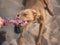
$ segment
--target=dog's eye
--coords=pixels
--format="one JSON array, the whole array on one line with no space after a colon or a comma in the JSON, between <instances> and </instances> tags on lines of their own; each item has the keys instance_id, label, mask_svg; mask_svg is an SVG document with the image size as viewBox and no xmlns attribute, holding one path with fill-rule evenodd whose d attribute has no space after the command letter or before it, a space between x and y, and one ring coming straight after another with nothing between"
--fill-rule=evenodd
<instances>
[{"instance_id":1,"label":"dog's eye","mask_svg":"<svg viewBox=\"0 0 60 45\"><path fill-rule=\"evenodd\" d=\"M23 16L27 16L27 14L23 14Z\"/></svg>"}]
</instances>

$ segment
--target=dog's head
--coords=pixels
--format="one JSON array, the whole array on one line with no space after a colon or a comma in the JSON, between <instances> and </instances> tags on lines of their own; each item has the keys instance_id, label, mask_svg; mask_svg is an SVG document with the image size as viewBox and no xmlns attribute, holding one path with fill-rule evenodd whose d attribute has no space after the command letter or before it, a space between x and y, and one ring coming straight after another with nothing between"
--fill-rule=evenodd
<instances>
[{"instance_id":1,"label":"dog's head","mask_svg":"<svg viewBox=\"0 0 60 45\"><path fill-rule=\"evenodd\" d=\"M17 16L20 17L18 18L24 21L30 20L33 21L34 20L34 16L33 11L35 12L35 10L27 9L20 11Z\"/></svg>"},{"instance_id":2,"label":"dog's head","mask_svg":"<svg viewBox=\"0 0 60 45\"><path fill-rule=\"evenodd\" d=\"M21 11L20 11L17 16L18 16L19 19L25 21L26 23L30 23L30 22L34 21L35 17L39 14L35 11L37 10L30 9L26 9Z\"/></svg>"}]
</instances>

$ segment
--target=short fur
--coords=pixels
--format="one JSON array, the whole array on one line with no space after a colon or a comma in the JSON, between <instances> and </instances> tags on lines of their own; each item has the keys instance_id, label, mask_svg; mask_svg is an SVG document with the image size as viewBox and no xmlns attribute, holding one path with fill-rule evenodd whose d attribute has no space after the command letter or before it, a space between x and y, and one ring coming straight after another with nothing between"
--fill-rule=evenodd
<instances>
[{"instance_id":1,"label":"short fur","mask_svg":"<svg viewBox=\"0 0 60 45\"><path fill-rule=\"evenodd\" d=\"M37 45L41 45L42 41L42 34L44 30L44 27L46 19L46 16L45 9L46 11L45 7L48 9L50 14L52 14L52 13L48 6L48 0L23 0L23 4L25 7L26 8L18 13L18 17L22 20L32 20L31 24L32 23L35 23L36 22L40 24L39 27L39 31L36 43ZM23 30L19 39L18 40L18 45L22 45L24 40L24 33L26 30L27 25L23 27Z\"/></svg>"}]
</instances>

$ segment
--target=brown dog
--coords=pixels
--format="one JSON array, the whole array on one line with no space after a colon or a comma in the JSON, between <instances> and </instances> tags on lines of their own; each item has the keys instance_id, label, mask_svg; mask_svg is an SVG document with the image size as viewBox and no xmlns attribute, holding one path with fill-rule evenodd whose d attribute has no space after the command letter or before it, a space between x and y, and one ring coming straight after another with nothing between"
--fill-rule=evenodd
<instances>
[{"instance_id":1,"label":"brown dog","mask_svg":"<svg viewBox=\"0 0 60 45\"><path fill-rule=\"evenodd\" d=\"M23 20L24 21L26 22L22 24L21 24L23 28L21 35L18 41L18 45L22 45L24 40L24 33L26 30L27 25L29 25L31 23L35 23L36 22L40 24L39 27L39 32L37 40L37 44L36 42L37 45L41 45L42 39L42 35L44 28L46 18L45 7L47 8L50 14L52 14L52 13L48 6L48 0L23 0L23 4L25 7L25 9L19 12L18 15L19 19Z\"/></svg>"}]
</instances>

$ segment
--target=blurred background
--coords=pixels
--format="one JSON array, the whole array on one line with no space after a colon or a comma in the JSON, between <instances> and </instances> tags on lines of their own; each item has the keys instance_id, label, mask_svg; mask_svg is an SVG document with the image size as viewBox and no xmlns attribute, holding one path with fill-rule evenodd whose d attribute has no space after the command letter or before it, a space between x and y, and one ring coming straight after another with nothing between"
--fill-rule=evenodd
<instances>
[{"instance_id":1,"label":"blurred background","mask_svg":"<svg viewBox=\"0 0 60 45\"><path fill-rule=\"evenodd\" d=\"M47 19L46 22L45 29L43 34L43 38L42 45L60 45L60 0L49 0L49 5L53 11L54 12L54 16L50 16L46 10L46 15L47 13L46 17ZM16 17L16 16L18 13L20 11L25 8L24 7L22 4L22 0L0 0L0 17L4 18L5 17L12 18ZM0 31L5 31L6 33L6 41L3 42L2 45L17 45L17 39L19 38L20 34L18 34L14 33L14 26L11 24L6 24L5 26L0 29ZM26 30L27 30L25 33L25 37L24 35L25 39L23 45L35 45L35 41L38 33L39 24L35 23L37 24L32 24L28 26Z\"/></svg>"}]
</instances>

